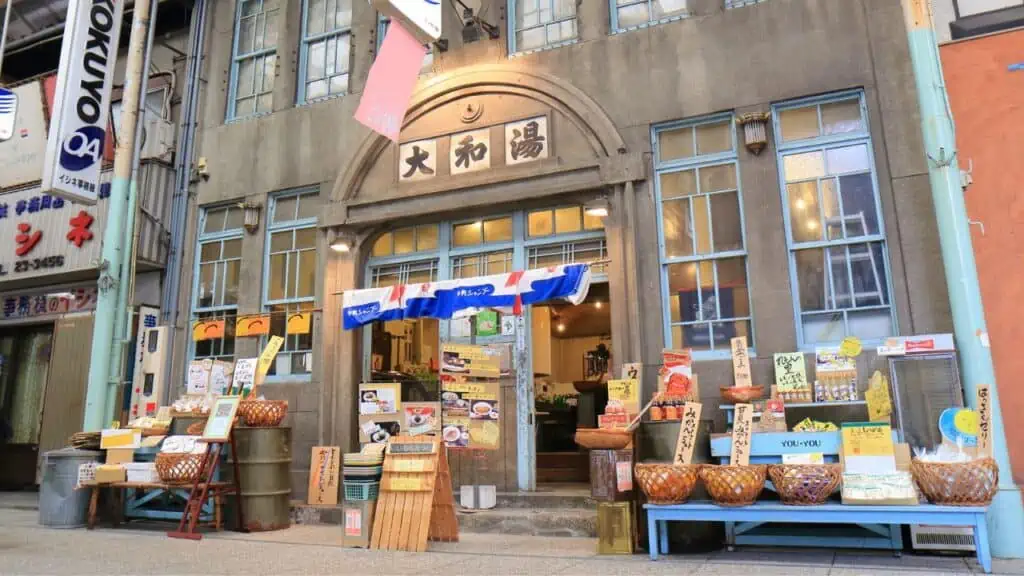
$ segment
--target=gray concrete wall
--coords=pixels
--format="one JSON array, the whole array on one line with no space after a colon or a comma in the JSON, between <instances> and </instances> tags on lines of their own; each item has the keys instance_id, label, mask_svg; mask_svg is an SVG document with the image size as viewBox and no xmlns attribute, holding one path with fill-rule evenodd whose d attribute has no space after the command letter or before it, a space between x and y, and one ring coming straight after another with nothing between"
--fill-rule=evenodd
<instances>
[{"instance_id":1,"label":"gray concrete wall","mask_svg":"<svg viewBox=\"0 0 1024 576\"><path fill-rule=\"evenodd\" d=\"M768 111L773 102L853 88L865 89L893 280L893 296L901 334L950 330L951 324L922 149L916 98L899 0L772 0L741 9L723 10L718 0L694 1L690 19L609 35L607 3L597 0L579 3L580 41L573 45L527 55L508 56L503 1L484 0L483 17L502 29L501 39L463 46L458 32L447 34L450 50L436 54L433 72L420 78L419 95L457 83L482 66L549 74L594 100L588 117L603 116L622 140L623 150L611 150L605 159L585 137L568 135L560 141L553 172L599 157L603 171L619 155L650 167L650 125L723 111ZM371 64L376 38L375 13L364 3L354 2L350 95L295 107L300 0L282 0L273 114L225 123L234 8L232 1L215 4L208 41L198 155L206 158L211 176L196 186L196 205L247 200L265 204L267 193L299 186L320 185L326 220L344 222L343 179L347 169L364 160L369 131L352 119ZM321 239L320 316L314 382L267 386L267 394L288 398L292 404L297 475L312 444L351 441L354 384L360 358L358 333L339 333L339 291L361 285L362 255L355 262L328 255L326 230ZM739 150L756 349L755 381L770 382L770 353L794 350L796 337L775 152L771 144L758 156ZM663 343L654 190L646 175L597 181L613 192L614 205L629 217L609 219L610 250L630 253L619 275L624 285L612 288L633 311L616 321L618 334L627 335L633 347L620 361L643 361L654 373ZM503 211L539 194L512 172L483 176L439 201L438 184L395 188L392 145L384 147L356 191L359 202L384 202L400 196L410 202L392 214L413 214L417 206L439 220L457 214L460 201L501 190L506 203L490 208ZM263 231L245 237L242 313L259 309ZM446 107L439 107L408 125L404 135L452 133L463 128ZM699 362L704 401L716 405L719 385L731 381L729 362ZM535 100L508 98L484 110L499 119L538 105ZM446 8L445 29L458 31L459 20ZM186 358L176 353L175 365L180 371ZM191 286L191 264L182 285ZM304 490L306 484L297 476L294 488ZM189 296L182 293L183 311L188 309Z\"/></svg>"}]
</instances>

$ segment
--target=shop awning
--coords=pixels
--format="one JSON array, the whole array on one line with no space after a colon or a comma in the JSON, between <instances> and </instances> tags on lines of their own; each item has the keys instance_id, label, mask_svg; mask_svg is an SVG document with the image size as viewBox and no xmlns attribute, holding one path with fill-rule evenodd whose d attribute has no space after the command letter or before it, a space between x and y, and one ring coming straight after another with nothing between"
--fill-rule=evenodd
<instances>
[{"instance_id":1,"label":"shop awning","mask_svg":"<svg viewBox=\"0 0 1024 576\"><path fill-rule=\"evenodd\" d=\"M571 264L540 269L455 280L346 291L343 296L343 329L352 329L374 322L418 318L452 319L474 315L484 309L497 309L518 312L521 305L529 305L555 300L565 300L573 304L579 304L585 299L589 290L591 278L590 267L586 264Z\"/></svg>"}]
</instances>

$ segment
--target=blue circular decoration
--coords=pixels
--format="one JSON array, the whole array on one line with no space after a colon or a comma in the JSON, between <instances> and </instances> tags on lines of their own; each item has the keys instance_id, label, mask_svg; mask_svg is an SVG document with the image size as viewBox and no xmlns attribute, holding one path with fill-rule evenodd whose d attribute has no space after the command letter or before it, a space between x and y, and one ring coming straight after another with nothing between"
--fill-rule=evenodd
<instances>
[{"instance_id":1,"label":"blue circular decoration","mask_svg":"<svg viewBox=\"0 0 1024 576\"><path fill-rule=\"evenodd\" d=\"M955 445L960 438L964 447L977 447L977 414L967 408L948 408L941 413L939 420L939 430L944 439ZM969 422L974 421L973 428Z\"/></svg>"}]
</instances>

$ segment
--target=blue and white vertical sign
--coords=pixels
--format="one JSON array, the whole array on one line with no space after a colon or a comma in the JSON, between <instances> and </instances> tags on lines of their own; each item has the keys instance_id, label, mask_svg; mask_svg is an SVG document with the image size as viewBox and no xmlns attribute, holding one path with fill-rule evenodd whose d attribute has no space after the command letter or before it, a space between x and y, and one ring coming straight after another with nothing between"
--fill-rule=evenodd
<instances>
[{"instance_id":1,"label":"blue and white vertical sign","mask_svg":"<svg viewBox=\"0 0 1024 576\"><path fill-rule=\"evenodd\" d=\"M12 137L14 132L18 100L17 96L13 91L0 87L0 142L6 141Z\"/></svg>"},{"instance_id":2,"label":"blue and white vertical sign","mask_svg":"<svg viewBox=\"0 0 1024 576\"><path fill-rule=\"evenodd\" d=\"M66 21L45 160L42 187L43 191L62 196L72 201L91 205L97 202L114 72L125 0L70 0Z\"/></svg>"}]
</instances>

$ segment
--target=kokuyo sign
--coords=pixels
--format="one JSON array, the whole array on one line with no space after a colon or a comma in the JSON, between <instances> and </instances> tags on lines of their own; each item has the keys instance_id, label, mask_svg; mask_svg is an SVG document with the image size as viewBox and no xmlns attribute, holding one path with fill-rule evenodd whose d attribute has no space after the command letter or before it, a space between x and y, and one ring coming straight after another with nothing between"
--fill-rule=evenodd
<instances>
[{"instance_id":1,"label":"kokuyo sign","mask_svg":"<svg viewBox=\"0 0 1024 576\"><path fill-rule=\"evenodd\" d=\"M120 33L124 0L70 0L69 5L59 67L53 112L47 144L42 186L43 190L80 203L95 204L99 193L99 176L101 171L112 84Z\"/></svg>"}]
</instances>

